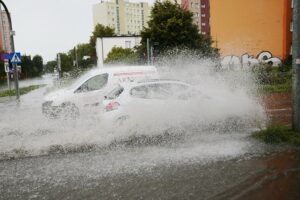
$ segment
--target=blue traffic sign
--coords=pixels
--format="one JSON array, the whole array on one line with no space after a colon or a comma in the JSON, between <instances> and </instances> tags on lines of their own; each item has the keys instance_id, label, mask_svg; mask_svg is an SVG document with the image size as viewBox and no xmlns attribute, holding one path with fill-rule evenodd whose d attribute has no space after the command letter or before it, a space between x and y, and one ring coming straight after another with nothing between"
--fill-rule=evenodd
<instances>
[{"instance_id":1,"label":"blue traffic sign","mask_svg":"<svg viewBox=\"0 0 300 200\"><path fill-rule=\"evenodd\" d=\"M16 52L14 53L10 53L10 57L9 58L12 64L20 64L21 62L21 53L20 52Z\"/></svg>"},{"instance_id":2,"label":"blue traffic sign","mask_svg":"<svg viewBox=\"0 0 300 200\"><path fill-rule=\"evenodd\" d=\"M10 54L8 53L3 53L2 56L2 60L4 61L8 61L10 57Z\"/></svg>"}]
</instances>

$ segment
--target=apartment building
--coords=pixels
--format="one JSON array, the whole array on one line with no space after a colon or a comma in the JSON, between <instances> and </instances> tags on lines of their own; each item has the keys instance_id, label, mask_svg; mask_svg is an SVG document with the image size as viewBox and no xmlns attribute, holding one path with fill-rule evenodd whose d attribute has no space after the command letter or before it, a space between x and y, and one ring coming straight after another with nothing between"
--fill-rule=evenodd
<instances>
[{"instance_id":1,"label":"apartment building","mask_svg":"<svg viewBox=\"0 0 300 200\"><path fill-rule=\"evenodd\" d=\"M100 3L93 5L93 17L94 27L98 24L102 24L106 26L109 26L115 29L115 33L119 35L139 35L142 29L147 26L147 21L149 20L150 12L150 8L149 4L145 2L133 3L128 1L120 0L109 0L107 1L101 1Z\"/></svg>"},{"instance_id":2,"label":"apartment building","mask_svg":"<svg viewBox=\"0 0 300 200\"><path fill-rule=\"evenodd\" d=\"M202 34L206 35L210 35L210 0L200 0L200 13L201 28L199 28Z\"/></svg>"},{"instance_id":3,"label":"apartment building","mask_svg":"<svg viewBox=\"0 0 300 200\"><path fill-rule=\"evenodd\" d=\"M12 50L11 45L10 30L9 23L7 15L5 11L0 11L0 49L6 52L11 52Z\"/></svg>"},{"instance_id":4,"label":"apartment building","mask_svg":"<svg viewBox=\"0 0 300 200\"><path fill-rule=\"evenodd\" d=\"M201 11L200 6L201 8L201 4L200 0L182 0L181 4L182 8L183 8L192 12L193 14L193 20L195 24L199 27L199 31L201 28Z\"/></svg>"},{"instance_id":5,"label":"apartment building","mask_svg":"<svg viewBox=\"0 0 300 200\"><path fill-rule=\"evenodd\" d=\"M206 34L209 35L210 33L210 11L209 0L182 0L181 3L181 7L184 9L191 11L193 14L193 19L194 23L198 26L199 30L202 34Z\"/></svg>"}]
</instances>

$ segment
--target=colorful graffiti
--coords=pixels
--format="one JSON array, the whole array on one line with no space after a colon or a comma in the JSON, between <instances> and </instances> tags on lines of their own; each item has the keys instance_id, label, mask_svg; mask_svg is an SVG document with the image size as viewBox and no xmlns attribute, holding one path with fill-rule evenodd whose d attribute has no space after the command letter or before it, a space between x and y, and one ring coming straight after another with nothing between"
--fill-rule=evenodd
<instances>
[{"instance_id":1,"label":"colorful graffiti","mask_svg":"<svg viewBox=\"0 0 300 200\"><path fill-rule=\"evenodd\" d=\"M264 52L259 53L256 58L255 58L247 53L243 55L240 57L232 55L230 56L226 56L222 59L221 64L224 69L228 68L229 69L247 69L251 68L260 64L268 64L272 66L277 67L281 65L283 63L282 62L279 58L275 57L273 57L272 53L267 51L262 51Z\"/></svg>"}]
</instances>

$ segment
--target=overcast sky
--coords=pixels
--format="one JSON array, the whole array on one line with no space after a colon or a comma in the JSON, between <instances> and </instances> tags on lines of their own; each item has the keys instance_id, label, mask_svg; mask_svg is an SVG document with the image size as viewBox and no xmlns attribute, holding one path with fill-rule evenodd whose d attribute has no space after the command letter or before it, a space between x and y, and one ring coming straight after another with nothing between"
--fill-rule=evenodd
<instances>
[{"instance_id":1,"label":"overcast sky","mask_svg":"<svg viewBox=\"0 0 300 200\"><path fill-rule=\"evenodd\" d=\"M89 41L89 38L93 30L92 5L101 1L102 0L3 0L11 13L12 17L13 28L16 32L15 41L15 45L16 51L19 51L23 54L32 55L39 54L47 61L55 59L57 52L66 52L77 44L80 43L85 43Z\"/></svg>"}]
</instances>

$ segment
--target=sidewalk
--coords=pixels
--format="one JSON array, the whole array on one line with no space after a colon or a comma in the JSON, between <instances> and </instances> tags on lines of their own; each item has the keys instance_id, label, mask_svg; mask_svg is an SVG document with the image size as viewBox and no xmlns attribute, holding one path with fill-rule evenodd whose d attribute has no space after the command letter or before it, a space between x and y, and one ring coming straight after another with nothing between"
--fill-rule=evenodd
<instances>
[{"instance_id":1,"label":"sidewalk","mask_svg":"<svg viewBox=\"0 0 300 200\"><path fill-rule=\"evenodd\" d=\"M4 103L12 101L15 101L16 99L16 97L14 96L9 96L7 97L0 97L0 103Z\"/></svg>"}]
</instances>

